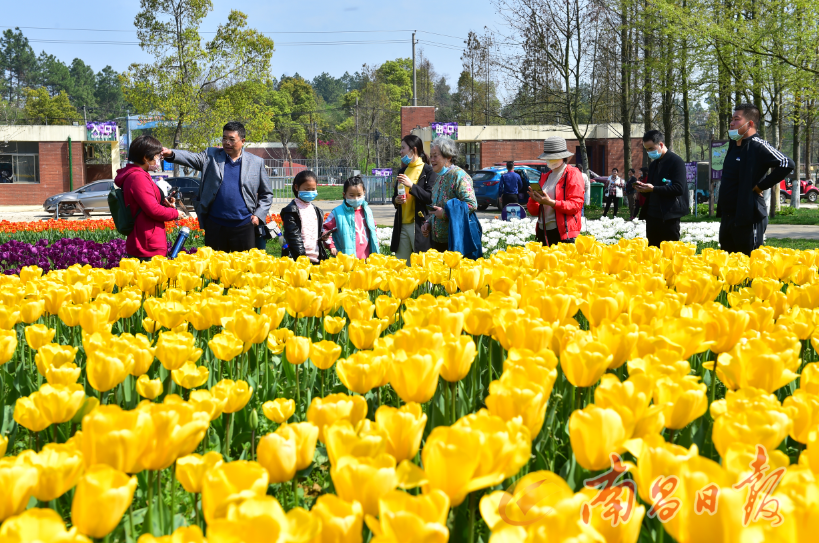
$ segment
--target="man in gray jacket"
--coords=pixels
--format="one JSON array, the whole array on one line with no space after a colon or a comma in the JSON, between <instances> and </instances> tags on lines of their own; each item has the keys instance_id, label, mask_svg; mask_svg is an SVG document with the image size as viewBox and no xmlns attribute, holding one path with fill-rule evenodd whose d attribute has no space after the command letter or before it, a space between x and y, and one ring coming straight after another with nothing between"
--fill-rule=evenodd
<instances>
[{"instance_id":1,"label":"man in gray jacket","mask_svg":"<svg viewBox=\"0 0 819 543\"><path fill-rule=\"evenodd\" d=\"M272 194L263 159L249 153L245 155L242 150L245 140L245 128L241 123L233 121L223 127L222 149L209 149L202 153L194 153L182 150L170 150L163 147L162 154L164 159L202 172L199 193L194 203L200 225L205 231L205 244L215 250L228 252L249 250L255 247L257 226L264 224L272 201Z\"/></svg>"}]
</instances>

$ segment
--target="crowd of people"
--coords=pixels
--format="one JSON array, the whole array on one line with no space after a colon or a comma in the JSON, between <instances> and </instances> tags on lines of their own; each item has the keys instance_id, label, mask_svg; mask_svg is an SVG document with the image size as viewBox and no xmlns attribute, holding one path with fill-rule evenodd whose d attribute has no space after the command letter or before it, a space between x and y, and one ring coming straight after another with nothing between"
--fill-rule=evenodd
<instances>
[{"instance_id":1,"label":"crowd of people","mask_svg":"<svg viewBox=\"0 0 819 543\"><path fill-rule=\"evenodd\" d=\"M119 171L115 181L134 219L133 231L127 236L126 249L130 256L143 259L167 253L165 222L180 218L174 198L164 194L147 173L162 159L202 172L200 191L193 204L204 233L206 245L223 252L263 248L270 236L266 222L273 198L262 158L241 151L246 140L244 125L232 121L223 127L222 148L211 148L201 153L167 149L151 136L138 136L129 148L129 164ZM427 156L422 140L413 134L401 139L401 166L393 188L394 222L390 251L410 265L412 254L430 250L457 251L472 259L482 257L481 226L476 215L477 203L470 174L455 164L458 154L458 143L444 136L433 140ZM794 171L794 162L757 135L761 112L752 104L739 104L734 109L729 132L731 140L724 165L716 215L721 219L719 239L722 250L749 254L761 245L768 222L763 193ZM367 203L365 186L360 176L348 178L343 185L343 203L326 214L315 203L318 178L311 170L300 171L292 182L293 200L280 211L283 235L287 248L282 254L294 259L304 256L315 263L341 252L362 259L379 250L373 214ZM614 167L606 184L604 216L617 215L621 198L627 203L630 217L646 221L646 236L651 247L680 239L680 219L690 212L685 165L682 158L669 149L660 130L648 130L641 140L651 164L638 175L631 168L625 180ZM527 211L537 219L536 239L545 245L573 242L580 232L590 193L589 176L568 162L572 155L565 140L557 136L546 138L540 160L546 160L549 170L527 188L511 161L501 179L499 205L519 204L519 195L528 193Z\"/></svg>"}]
</instances>

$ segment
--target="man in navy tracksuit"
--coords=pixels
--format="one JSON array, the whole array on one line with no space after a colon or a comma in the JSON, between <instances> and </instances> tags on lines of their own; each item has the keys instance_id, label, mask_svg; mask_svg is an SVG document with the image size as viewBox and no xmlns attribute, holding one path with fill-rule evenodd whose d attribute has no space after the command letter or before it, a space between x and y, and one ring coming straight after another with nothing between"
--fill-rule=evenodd
<instances>
[{"instance_id":1,"label":"man in navy tracksuit","mask_svg":"<svg viewBox=\"0 0 819 543\"><path fill-rule=\"evenodd\" d=\"M519 174L514 171L514 162L510 161L506 165L508 171L501 176L499 194L499 207L501 210L507 205L511 203L519 203L519 194L525 192L522 180Z\"/></svg>"},{"instance_id":2,"label":"man in navy tracksuit","mask_svg":"<svg viewBox=\"0 0 819 543\"><path fill-rule=\"evenodd\" d=\"M757 127L760 121L760 111L752 104L739 104L735 108L730 125L729 136L732 140L725 158L718 199L717 216L721 218L719 240L721 249L730 252L740 252L750 256L751 252L762 244L768 220L767 210L762 193L777 184L794 170L794 162L788 157L757 135Z\"/></svg>"}]
</instances>

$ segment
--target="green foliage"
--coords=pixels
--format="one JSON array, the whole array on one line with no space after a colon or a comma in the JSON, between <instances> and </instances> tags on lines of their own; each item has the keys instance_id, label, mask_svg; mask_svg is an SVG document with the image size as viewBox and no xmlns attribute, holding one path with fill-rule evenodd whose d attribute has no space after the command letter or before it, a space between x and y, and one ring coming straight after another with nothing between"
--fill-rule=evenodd
<instances>
[{"instance_id":1,"label":"green foliage","mask_svg":"<svg viewBox=\"0 0 819 543\"><path fill-rule=\"evenodd\" d=\"M790 206L781 206L779 212L778 210L777 215L786 216L791 216L796 215L797 211L797 209Z\"/></svg>"},{"instance_id":2,"label":"green foliage","mask_svg":"<svg viewBox=\"0 0 819 543\"><path fill-rule=\"evenodd\" d=\"M95 85L96 81L96 77L92 68L84 63L81 59L75 57L70 67L71 87L69 91L72 97L74 105L79 108L85 107L91 109L96 107Z\"/></svg>"},{"instance_id":3,"label":"green foliage","mask_svg":"<svg viewBox=\"0 0 819 543\"><path fill-rule=\"evenodd\" d=\"M221 127L229 120L241 120L262 134L267 134L273 127L272 118L276 111L265 101L274 42L254 29L247 28L247 16L239 11L231 11L226 22L218 27L212 40L203 43L198 28L213 7L211 0L141 0L135 24L142 48L154 58L152 63L131 65L125 77L124 88L126 99L142 112L162 115L166 122L158 127L154 134L176 146L183 142L190 148L200 149L216 142L221 135ZM239 108L252 103L248 111Z\"/></svg>"},{"instance_id":4,"label":"green foliage","mask_svg":"<svg viewBox=\"0 0 819 543\"><path fill-rule=\"evenodd\" d=\"M41 87L38 89L32 89L28 88L24 89L25 103L24 113L29 120L36 120L40 123L62 125L70 124L74 120L78 120L82 118L75 107L71 105L68 96L65 91L61 91L58 95L50 97L47 88Z\"/></svg>"},{"instance_id":5,"label":"green foliage","mask_svg":"<svg viewBox=\"0 0 819 543\"><path fill-rule=\"evenodd\" d=\"M16 108L21 108L21 101L24 95L24 88L30 86L35 82L37 74L37 59L27 39L18 28L14 30L6 29L0 39L0 86L4 97L9 103L14 104Z\"/></svg>"}]
</instances>

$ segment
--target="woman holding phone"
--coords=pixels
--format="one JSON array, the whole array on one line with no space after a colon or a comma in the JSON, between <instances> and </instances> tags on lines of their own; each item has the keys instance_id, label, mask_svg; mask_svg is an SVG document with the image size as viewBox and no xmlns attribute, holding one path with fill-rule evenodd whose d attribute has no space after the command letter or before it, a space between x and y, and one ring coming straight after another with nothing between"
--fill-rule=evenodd
<instances>
[{"instance_id":1,"label":"woman holding phone","mask_svg":"<svg viewBox=\"0 0 819 543\"><path fill-rule=\"evenodd\" d=\"M561 242L573 244L581 229L581 212L584 202L584 182L581 170L566 163L573 153L567 150L566 140L556 136L544 140L544 153L539 156L539 160L546 160L550 171L541 175L539 187L530 186L529 193L530 197L527 207L530 214L537 217L536 237L542 244L551 245Z\"/></svg>"},{"instance_id":2,"label":"woman holding phone","mask_svg":"<svg viewBox=\"0 0 819 543\"><path fill-rule=\"evenodd\" d=\"M409 266L411 253L426 251L430 249L430 240L422 234L421 229L429 213L427 207L431 202L431 193L437 177L424 151L422 139L414 135L407 135L401 141L401 159L402 167L399 171L394 188L393 201L396 211L390 249L398 259L405 260Z\"/></svg>"}]
</instances>

